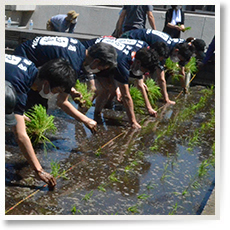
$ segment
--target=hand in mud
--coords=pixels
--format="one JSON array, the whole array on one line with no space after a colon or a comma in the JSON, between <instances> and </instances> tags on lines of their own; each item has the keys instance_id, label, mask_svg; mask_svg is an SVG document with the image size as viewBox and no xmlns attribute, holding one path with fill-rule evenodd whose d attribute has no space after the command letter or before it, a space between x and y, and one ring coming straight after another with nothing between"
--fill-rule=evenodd
<instances>
[{"instance_id":1,"label":"hand in mud","mask_svg":"<svg viewBox=\"0 0 230 230\"><path fill-rule=\"evenodd\" d=\"M149 114L152 116L157 117L157 111L155 111L155 110L151 108L151 109L148 110Z\"/></svg>"},{"instance_id":2,"label":"hand in mud","mask_svg":"<svg viewBox=\"0 0 230 230\"><path fill-rule=\"evenodd\" d=\"M91 119L88 119L90 120L86 123L83 123L87 126L86 127L90 129L93 134L95 134L97 131L97 122Z\"/></svg>"},{"instance_id":3,"label":"hand in mud","mask_svg":"<svg viewBox=\"0 0 230 230\"><path fill-rule=\"evenodd\" d=\"M177 103L174 101L169 100L165 102L168 103L166 104L173 105Z\"/></svg>"},{"instance_id":4,"label":"hand in mud","mask_svg":"<svg viewBox=\"0 0 230 230\"><path fill-rule=\"evenodd\" d=\"M134 129L141 129L141 126L136 122L137 123L132 123L131 127Z\"/></svg>"},{"instance_id":5,"label":"hand in mud","mask_svg":"<svg viewBox=\"0 0 230 230\"><path fill-rule=\"evenodd\" d=\"M42 170L40 171L36 171L37 174L40 179L46 183L47 183L49 188L52 189L55 187L56 183L56 179L50 174Z\"/></svg>"}]
</instances>

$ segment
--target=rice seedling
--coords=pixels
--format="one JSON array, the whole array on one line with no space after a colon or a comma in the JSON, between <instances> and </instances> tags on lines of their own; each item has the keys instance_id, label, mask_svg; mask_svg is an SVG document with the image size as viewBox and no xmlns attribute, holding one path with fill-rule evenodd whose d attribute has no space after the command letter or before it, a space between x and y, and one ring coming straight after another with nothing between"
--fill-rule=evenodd
<instances>
[{"instance_id":1,"label":"rice seedling","mask_svg":"<svg viewBox=\"0 0 230 230\"><path fill-rule=\"evenodd\" d=\"M136 213L139 213L138 206L138 204L135 205L128 208L128 211L134 213L132 214Z\"/></svg>"},{"instance_id":2,"label":"rice seedling","mask_svg":"<svg viewBox=\"0 0 230 230\"><path fill-rule=\"evenodd\" d=\"M166 68L165 73L167 73L171 75L172 77L172 81L174 82L179 81L182 76L180 73L180 68L178 64L178 63L173 62L170 58L167 58L165 62L165 66Z\"/></svg>"},{"instance_id":3,"label":"rice seedling","mask_svg":"<svg viewBox=\"0 0 230 230\"><path fill-rule=\"evenodd\" d=\"M138 153L137 151L135 155L137 158L141 158L141 160L144 156L144 153L142 151L138 151Z\"/></svg>"},{"instance_id":4,"label":"rice seedling","mask_svg":"<svg viewBox=\"0 0 230 230\"><path fill-rule=\"evenodd\" d=\"M205 136L205 133L209 132L213 129L215 128L215 113L213 109L212 108L211 113L210 111L211 116L210 120L202 124L200 128L195 129L195 130L192 135L192 137L190 137L188 145L190 147L186 150L191 151L194 146L199 144L202 143L202 136Z\"/></svg>"},{"instance_id":5,"label":"rice seedling","mask_svg":"<svg viewBox=\"0 0 230 230\"><path fill-rule=\"evenodd\" d=\"M164 130L160 131L160 132L154 141L153 145L150 147L150 150L153 151L158 151L160 147L160 146L162 143L162 138L165 134L166 132L167 131Z\"/></svg>"},{"instance_id":6,"label":"rice seedling","mask_svg":"<svg viewBox=\"0 0 230 230\"><path fill-rule=\"evenodd\" d=\"M57 129L54 124L54 116L50 115L47 115L45 107L41 105L36 105L25 114L30 120L31 121L26 121L27 133L31 140L33 145L35 146L39 143L43 143L45 151L47 143L50 143L54 148L55 146L46 136L46 135L51 133L55 133Z\"/></svg>"},{"instance_id":7,"label":"rice seedling","mask_svg":"<svg viewBox=\"0 0 230 230\"><path fill-rule=\"evenodd\" d=\"M136 197L139 199L144 200L145 200L149 198L151 196L146 194L142 194Z\"/></svg>"},{"instance_id":8,"label":"rice seedling","mask_svg":"<svg viewBox=\"0 0 230 230\"><path fill-rule=\"evenodd\" d=\"M188 145L191 150L192 150L192 146L193 148L194 146L199 144L201 140L200 137L200 129L196 129L193 133L193 136L189 141Z\"/></svg>"},{"instance_id":9,"label":"rice seedling","mask_svg":"<svg viewBox=\"0 0 230 230\"><path fill-rule=\"evenodd\" d=\"M146 187L147 190L153 189L158 186L156 185L158 184L151 184L151 182L149 182Z\"/></svg>"},{"instance_id":10,"label":"rice seedling","mask_svg":"<svg viewBox=\"0 0 230 230\"><path fill-rule=\"evenodd\" d=\"M207 159L203 161L202 161L198 169L198 177L200 178L206 175L207 175L208 170L210 165L209 161Z\"/></svg>"},{"instance_id":11,"label":"rice seedling","mask_svg":"<svg viewBox=\"0 0 230 230\"><path fill-rule=\"evenodd\" d=\"M155 105L156 101L162 97L161 91L159 86L157 85L156 84L154 80L149 78L147 78L145 82L148 88L148 96L150 103L152 106Z\"/></svg>"},{"instance_id":12,"label":"rice seedling","mask_svg":"<svg viewBox=\"0 0 230 230\"><path fill-rule=\"evenodd\" d=\"M118 212L114 213L115 214L112 213L110 214L103 210L103 214L104 213L107 215L118 215Z\"/></svg>"},{"instance_id":13,"label":"rice seedling","mask_svg":"<svg viewBox=\"0 0 230 230\"><path fill-rule=\"evenodd\" d=\"M82 199L82 200L87 201L89 201L93 194L93 190L91 191L85 195Z\"/></svg>"},{"instance_id":14,"label":"rice seedling","mask_svg":"<svg viewBox=\"0 0 230 230\"><path fill-rule=\"evenodd\" d=\"M116 172L114 172L109 176L109 180L113 182L120 182L120 181L116 176Z\"/></svg>"},{"instance_id":15,"label":"rice seedling","mask_svg":"<svg viewBox=\"0 0 230 230\"><path fill-rule=\"evenodd\" d=\"M129 165L125 167L124 172L127 173L128 173L134 169Z\"/></svg>"},{"instance_id":16,"label":"rice seedling","mask_svg":"<svg viewBox=\"0 0 230 230\"><path fill-rule=\"evenodd\" d=\"M178 206L177 202L172 208L172 209L171 213L170 211L168 215L175 215L177 211Z\"/></svg>"},{"instance_id":17,"label":"rice seedling","mask_svg":"<svg viewBox=\"0 0 230 230\"><path fill-rule=\"evenodd\" d=\"M184 32L188 30L191 30L191 27L185 27L182 31Z\"/></svg>"},{"instance_id":18,"label":"rice seedling","mask_svg":"<svg viewBox=\"0 0 230 230\"><path fill-rule=\"evenodd\" d=\"M74 216L76 213L82 214L82 212L78 209L77 211L76 205L74 205L71 210L71 212Z\"/></svg>"},{"instance_id":19,"label":"rice seedling","mask_svg":"<svg viewBox=\"0 0 230 230\"><path fill-rule=\"evenodd\" d=\"M77 80L75 85L75 89L79 92L81 93L82 97L83 98L76 98L77 101L80 101L81 108L82 107L90 108L92 105L92 101L94 93L92 91L88 91L87 85L86 83L82 83L78 80Z\"/></svg>"},{"instance_id":20,"label":"rice seedling","mask_svg":"<svg viewBox=\"0 0 230 230\"><path fill-rule=\"evenodd\" d=\"M172 77L172 81L174 84L179 81L182 76L181 71L181 69L178 63L174 63L169 57L165 62L166 70L165 72L170 74ZM193 74L197 72L198 71L196 59L195 57L192 57L189 62L185 65L185 74Z\"/></svg>"},{"instance_id":21,"label":"rice seedling","mask_svg":"<svg viewBox=\"0 0 230 230\"><path fill-rule=\"evenodd\" d=\"M143 107L144 109L145 105L144 99L141 93L136 87L132 86L130 86L130 94L132 98L134 106L134 110L135 112L140 114L144 114Z\"/></svg>"},{"instance_id":22,"label":"rice seedling","mask_svg":"<svg viewBox=\"0 0 230 230\"><path fill-rule=\"evenodd\" d=\"M188 30L191 30L191 27L186 27L181 31L184 32ZM179 27L181 27L181 24L178 24Z\"/></svg>"},{"instance_id":23,"label":"rice seedling","mask_svg":"<svg viewBox=\"0 0 230 230\"><path fill-rule=\"evenodd\" d=\"M169 175L173 173L168 169L169 163L168 161L166 164L163 164L163 169L164 167L163 172L163 173L160 179L162 181L166 180L164 179L166 178L171 176L172 175Z\"/></svg>"},{"instance_id":24,"label":"rice seedling","mask_svg":"<svg viewBox=\"0 0 230 230\"><path fill-rule=\"evenodd\" d=\"M100 147L95 153L95 154L97 157L101 156L102 152L102 149Z\"/></svg>"},{"instance_id":25,"label":"rice seedling","mask_svg":"<svg viewBox=\"0 0 230 230\"><path fill-rule=\"evenodd\" d=\"M60 168L60 164L56 162L53 161L50 163L51 167L51 173L55 178L60 177L67 180L69 179L66 175L66 173L64 169L61 173L60 170L61 170Z\"/></svg>"},{"instance_id":26,"label":"rice seedling","mask_svg":"<svg viewBox=\"0 0 230 230\"><path fill-rule=\"evenodd\" d=\"M76 211L76 206L73 206L71 210L71 212L74 216L75 215L77 210Z\"/></svg>"},{"instance_id":27,"label":"rice seedling","mask_svg":"<svg viewBox=\"0 0 230 230\"><path fill-rule=\"evenodd\" d=\"M105 185L103 184L98 186L98 190L103 191L101 192L106 192Z\"/></svg>"},{"instance_id":28,"label":"rice seedling","mask_svg":"<svg viewBox=\"0 0 230 230\"><path fill-rule=\"evenodd\" d=\"M193 74L197 72L198 70L196 62L197 64L197 62L195 57L191 57L190 61L185 65L185 73L189 73Z\"/></svg>"}]
</instances>

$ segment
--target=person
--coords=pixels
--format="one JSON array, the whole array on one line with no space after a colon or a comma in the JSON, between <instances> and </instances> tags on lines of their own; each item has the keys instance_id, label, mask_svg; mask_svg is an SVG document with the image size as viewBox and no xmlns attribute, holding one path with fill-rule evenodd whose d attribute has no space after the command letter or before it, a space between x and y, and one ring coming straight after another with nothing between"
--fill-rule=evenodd
<instances>
[{"instance_id":1,"label":"person","mask_svg":"<svg viewBox=\"0 0 230 230\"><path fill-rule=\"evenodd\" d=\"M215 36L214 36L210 44L209 45L209 46L206 53L205 53L204 57L202 61L202 65L206 65L211 58L215 55Z\"/></svg>"},{"instance_id":2,"label":"person","mask_svg":"<svg viewBox=\"0 0 230 230\"><path fill-rule=\"evenodd\" d=\"M181 67L181 71L180 71L182 76L181 80L181 84L185 92L187 91L185 83L185 72L184 67L190 59L195 51L196 48L192 41L189 45L184 39L177 38L173 39L167 34L163 32L155 30L147 29L140 29L136 30L132 30L122 34L120 38L125 38L136 39L144 41L148 43L151 48L157 48L154 47L155 43L164 43L169 49L168 55L159 55L159 64L157 70L157 81L162 91L163 97L165 102L171 104L175 104L175 101L171 101L168 96L166 82L165 77L164 66L165 60L169 57L173 62L177 62Z\"/></svg>"},{"instance_id":3,"label":"person","mask_svg":"<svg viewBox=\"0 0 230 230\"><path fill-rule=\"evenodd\" d=\"M205 53L204 53L206 46L206 44L204 40L195 38L194 37L190 37L186 39L186 43L187 41L188 43L193 45L195 48L195 54L197 61L201 62L205 56Z\"/></svg>"},{"instance_id":4,"label":"person","mask_svg":"<svg viewBox=\"0 0 230 230\"><path fill-rule=\"evenodd\" d=\"M109 75L112 75L115 81L115 87L113 84L112 89L116 88L117 92L117 100L121 102L122 101L125 107L126 111L131 127L137 129L141 128L135 117L133 101L130 94L129 89L129 78L135 78L137 82L137 87L141 92L145 100L145 105L148 110L149 114L153 116L157 116L157 112L153 109L148 99L148 97L144 83L143 78L144 73L150 71L154 71L154 70L158 63L158 57L156 53L148 48L148 44L142 41L127 39L126 44L120 43L116 39L107 37L102 37L92 41L96 43L107 43L112 45L116 48L117 54L117 66L112 72L101 72L99 76L96 73L96 80L102 83L102 86L97 94L96 102L95 107L95 115L101 114L100 113L107 100L110 96L111 90L109 90L109 85L114 83L110 81L106 86L106 81L109 77ZM91 42L86 42L88 46ZM97 83L96 85L97 89L98 87ZM104 104L101 102L104 101Z\"/></svg>"},{"instance_id":5,"label":"person","mask_svg":"<svg viewBox=\"0 0 230 230\"><path fill-rule=\"evenodd\" d=\"M120 37L120 35L124 32L134 29L138 29L145 28L146 22L146 15L147 15L149 23L152 29L156 29L155 20L155 19L152 12L153 10L153 6L151 5L124 5L122 9L122 11L117 22L116 29L115 37Z\"/></svg>"},{"instance_id":6,"label":"person","mask_svg":"<svg viewBox=\"0 0 230 230\"><path fill-rule=\"evenodd\" d=\"M75 72L69 63L63 59L55 59L48 62L39 69L29 60L22 57L5 54L5 79L13 85L17 94L17 101L14 110L14 112L17 123L14 127L14 132L19 146L23 154L40 179L47 183L50 187L54 187L56 185L56 181L54 177L48 173L44 171L37 158L30 139L27 134L24 115L29 89L39 92L42 97L49 98L56 96L59 97L59 104L63 111L65 107L71 110L70 103L67 99L72 86L75 84Z\"/></svg>"},{"instance_id":7,"label":"person","mask_svg":"<svg viewBox=\"0 0 230 230\"><path fill-rule=\"evenodd\" d=\"M13 86L9 81L5 81L5 125L10 126L14 126L18 123L17 122L15 118L14 110L16 103L17 98L17 94L14 87Z\"/></svg>"},{"instance_id":8,"label":"person","mask_svg":"<svg viewBox=\"0 0 230 230\"><path fill-rule=\"evenodd\" d=\"M48 31L52 31L63 32L73 33L77 23L77 19L79 15L78 13L77 13L73 10L70 11L66 14L68 15L64 14L60 14L52 17L47 21L46 28Z\"/></svg>"},{"instance_id":9,"label":"person","mask_svg":"<svg viewBox=\"0 0 230 230\"><path fill-rule=\"evenodd\" d=\"M185 30L184 22L185 18L184 13L181 6L179 5L171 5L171 8L167 10L166 14L165 15L165 26L164 24L163 32L167 33L168 34L173 38L180 38L181 32Z\"/></svg>"},{"instance_id":10,"label":"person","mask_svg":"<svg viewBox=\"0 0 230 230\"><path fill-rule=\"evenodd\" d=\"M39 67L46 63L47 61L58 58L63 58L69 61L76 73L76 80L81 71L85 71L87 74L88 72L90 77L92 73L99 72L104 69L114 68L112 66L116 65L116 61L117 55L115 49L111 45L107 44L96 44L88 49L83 46L79 40L73 38L61 37L52 37L47 36L43 37L37 37L33 40L29 40L19 45L15 50L13 54L20 56L25 57L30 60L38 67ZM87 127L92 131L95 132L97 123L91 119L85 116L75 109L74 116L78 116L79 115L78 119L82 120ZM40 102L42 99L38 93L31 90L30 92L32 100L38 99ZM74 100L78 96L79 98L79 93L72 87L70 94ZM91 83L94 80L90 78ZM28 105L30 104L30 101L28 101ZM31 103L34 104L34 100Z\"/></svg>"}]
</instances>

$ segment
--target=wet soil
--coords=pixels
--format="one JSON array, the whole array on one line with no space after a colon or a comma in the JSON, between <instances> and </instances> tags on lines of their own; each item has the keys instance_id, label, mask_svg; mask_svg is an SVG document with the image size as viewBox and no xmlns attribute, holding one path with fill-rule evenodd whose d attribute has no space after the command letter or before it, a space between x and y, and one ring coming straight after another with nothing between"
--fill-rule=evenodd
<instances>
[{"instance_id":1,"label":"wet soil","mask_svg":"<svg viewBox=\"0 0 230 230\"><path fill-rule=\"evenodd\" d=\"M206 100L206 105L194 114L181 121L179 115L192 104L197 104L202 96L204 87L196 86L190 88L190 94L179 98L175 106L167 106L161 107L163 103L158 102L158 117L154 118L147 115L137 115L137 119L142 125L142 129L138 131L133 130L129 128L125 111L117 104L111 109L104 109L102 116L98 121L98 132L94 135L83 125L70 117L58 109L49 109L49 113L55 116L55 124L58 130L56 134L48 137L55 144L56 149L50 146L46 155L42 146L36 147L37 156L43 167L47 172L51 171L51 161L59 162L61 171L66 170L65 178L58 178L56 188L50 192L47 187L43 187L44 183L38 180L20 151L10 130L6 130L6 140L5 169L6 174L5 199L5 209L8 215L134 215L198 215L203 201L215 177L215 170L213 164L206 164L202 167L204 174L199 174L203 162L210 162L209 159L213 158L213 151L212 147L215 140L215 131L212 127L205 133L200 132L198 140L191 148L190 140L196 131L200 129L204 123L210 120L211 109L215 109L215 95L213 94ZM172 88L170 92L170 98L175 98L179 93L178 89ZM9 211L9 209L34 192L36 193ZM85 114L93 119L94 106Z\"/></svg>"}]
</instances>

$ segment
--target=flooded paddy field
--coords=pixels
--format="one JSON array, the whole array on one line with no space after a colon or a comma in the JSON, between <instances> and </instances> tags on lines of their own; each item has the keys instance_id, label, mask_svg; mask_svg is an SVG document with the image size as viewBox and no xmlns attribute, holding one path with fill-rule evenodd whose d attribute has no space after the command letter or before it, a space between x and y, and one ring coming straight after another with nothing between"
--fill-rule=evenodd
<instances>
[{"instance_id":1,"label":"flooded paddy field","mask_svg":"<svg viewBox=\"0 0 230 230\"><path fill-rule=\"evenodd\" d=\"M34 173L29 166L19 149L10 131L6 131L5 178L5 209L7 215L197 215L201 212L208 193L215 183L215 95L214 90L199 86L190 87L190 95L180 95L175 106L164 106L159 101L158 106L158 117L154 118L147 115L137 115L138 122L143 126L140 131L129 129L126 114L117 103L112 109L104 109L102 116L98 121L98 132L94 135L85 127L58 109L49 109L49 114L55 115L55 124L58 130L56 134L49 137L57 149L50 146L46 155L41 145L36 148L37 156L45 171L51 172L51 164L55 162L60 165L60 175L57 179L57 186L53 191L49 191L42 181L37 180ZM170 89L170 99L175 98L180 91L174 89ZM93 119L94 106L85 114Z\"/></svg>"}]
</instances>

